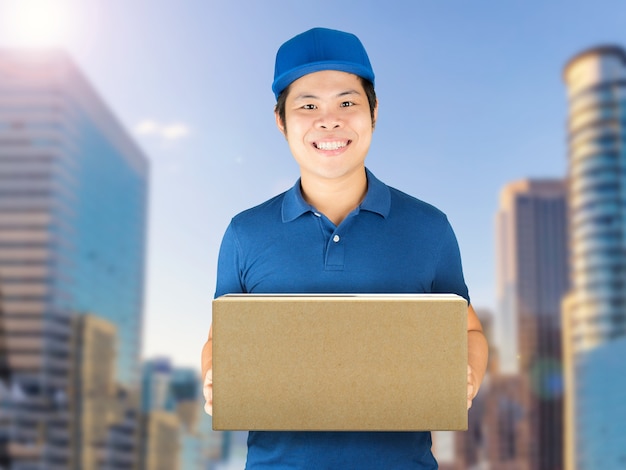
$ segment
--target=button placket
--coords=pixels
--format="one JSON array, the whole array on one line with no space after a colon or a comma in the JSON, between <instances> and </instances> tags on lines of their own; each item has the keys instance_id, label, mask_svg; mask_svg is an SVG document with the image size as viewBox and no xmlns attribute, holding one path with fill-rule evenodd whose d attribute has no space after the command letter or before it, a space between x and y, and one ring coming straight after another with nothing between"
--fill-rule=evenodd
<instances>
[{"instance_id":1,"label":"button placket","mask_svg":"<svg viewBox=\"0 0 626 470\"><path fill-rule=\"evenodd\" d=\"M312 213L318 220L326 242L326 248L324 264L325 264L325 269L331 271L341 271L344 269L345 255L345 250L343 236L336 233L337 227L329 220L320 213L316 211L312 211Z\"/></svg>"},{"instance_id":2,"label":"button placket","mask_svg":"<svg viewBox=\"0 0 626 470\"><path fill-rule=\"evenodd\" d=\"M327 249L326 264L326 270L343 270L345 261L345 248L343 243L342 238L338 233L333 234L328 243Z\"/></svg>"}]
</instances>

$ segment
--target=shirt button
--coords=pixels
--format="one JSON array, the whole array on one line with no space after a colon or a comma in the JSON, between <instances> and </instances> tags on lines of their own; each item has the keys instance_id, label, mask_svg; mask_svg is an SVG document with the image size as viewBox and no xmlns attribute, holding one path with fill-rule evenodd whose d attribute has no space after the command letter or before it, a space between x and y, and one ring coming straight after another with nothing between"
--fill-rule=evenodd
<instances>
[{"instance_id":1,"label":"shirt button","mask_svg":"<svg viewBox=\"0 0 626 470\"><path fill-rule=\"evenodd\" d=\"M338 235L334 235L333 239L333 243L334 242L336 243L340 241L340 236Z\"/></svg>"}]
</instances>

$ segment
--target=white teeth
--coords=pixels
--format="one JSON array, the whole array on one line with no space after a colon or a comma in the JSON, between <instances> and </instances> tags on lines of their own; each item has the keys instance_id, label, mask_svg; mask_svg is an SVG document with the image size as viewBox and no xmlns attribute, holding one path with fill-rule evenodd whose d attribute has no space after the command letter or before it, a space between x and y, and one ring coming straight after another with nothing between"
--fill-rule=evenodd
<instances>
[{"instance_id":1,"label":"white teeth","mask_svg":"<svg viewBox=\"0 0 626 470\"><path fill-rule=\"evenodd\" d=\"M319 149L324 150L336 150L347 146L348 141L336 141L334 142L320 142L316 143L316 147Z\"/></svg>"}]
</instances>

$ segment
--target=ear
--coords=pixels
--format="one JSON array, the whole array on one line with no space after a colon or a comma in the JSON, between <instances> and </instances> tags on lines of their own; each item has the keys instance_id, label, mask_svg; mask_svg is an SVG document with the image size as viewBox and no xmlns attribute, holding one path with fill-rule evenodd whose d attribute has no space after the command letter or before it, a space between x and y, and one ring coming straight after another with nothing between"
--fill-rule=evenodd
<instances>
[{"instance_id":1,"label":"ear","mask_svg":"<svg viewBox=\"0 0 626 470\"><path fill-rule=\"evenodd\" d=\"M378 100L377 98L373 113L372 126L372 131L373 129L374 131L377 120L378 110Z\"/></svg>"},{"instance_id":2,"label":"ear","mask_svg":"<svg viewBox=\"0 0 626 470\"><path fill-rule=\"evenodd\" d=\"M284 123L280 117L278 112L276 110L275 112L275 116L276 124L279 130L283 135L286 139L286 128Z\"/></svg>"}]
</instances>

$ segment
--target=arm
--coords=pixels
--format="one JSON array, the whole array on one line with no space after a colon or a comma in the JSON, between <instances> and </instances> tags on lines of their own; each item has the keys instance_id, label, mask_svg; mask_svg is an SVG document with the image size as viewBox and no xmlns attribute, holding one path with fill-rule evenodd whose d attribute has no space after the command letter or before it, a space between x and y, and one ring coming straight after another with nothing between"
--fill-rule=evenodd
<instances>
[{"instance_id":1,"label":"arm","mask_svg":"<svg viewBox=\"0 0 626 470\"><path fill-rule=\"evenodd\" d=\"M243 293L244 289L239 276L238 253L238 243L231 223L228 227L223 237L218 258L217 282L215 298L227 293ZM208 334L208 338L202 349L201 358L201 365L203 385L203 393L205 400L205 411L212 416L212 323Z\"/></svg>"},{"instance_id":2,"label":"arm","mask_svg":"<svg viewBox=\"0 0 626 470\"><path fill-rule=\"evenodd\" d=\"M483 333L482 326L472 306L468 306L468 349L467 404L468 410L472 405L472 401L478 392L486 371L488 356L488 345L485 337Z\"/></svg>"},{"instance_id":3,"label":"arm","mask_svg":"<svg viewBox=\"0 0 626 470\"><path fill-rule=\"evenodd\" d=\"M433 292L448 292L455 293L469 299L467 288L463 275L460 253L457 241L451 226L447 224L446 229L441 236L440 252L433 282ZM467 400L467 408L471 407L473 399L477 393L486 371L488 354L488 347L486 339L483 333L482 326L471 304L468 304L468 320L467 324L468 336Z\"/></svg>"},{"instance_id":4,"label":"arm","mask_svg":"<svg viewBox=\"0 0 626 470\"><path fill-rule=\"evenodd\" d=\"M206 343L203 345L201 362L203 382L203 392L205 400L205 405L204 409L207 414L212 415L212 325L211 325Z\"/></svg>"}]
</instances>

